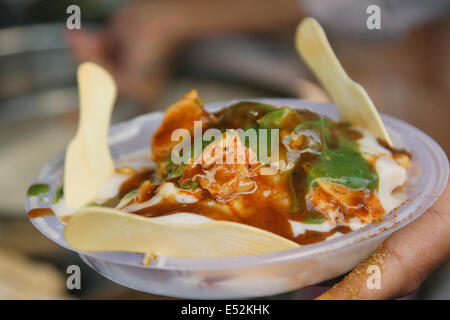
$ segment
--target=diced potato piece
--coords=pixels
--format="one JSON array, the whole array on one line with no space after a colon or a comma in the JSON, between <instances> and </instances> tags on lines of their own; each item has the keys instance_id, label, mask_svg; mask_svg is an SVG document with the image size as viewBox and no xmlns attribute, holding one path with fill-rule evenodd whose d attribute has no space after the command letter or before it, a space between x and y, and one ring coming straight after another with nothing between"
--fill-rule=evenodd
<instances>
[{"instance_id":1,"label":"diced potato piece","mask_svg":"<svg viewBox=\"0 0 450 320\"><path fill-rule=\"evenodd\" d=\"M203 120L203 127L210 120L212 116L203 110L199 97L196 90L192 90L182 98L183 99L170 106L167 110L160 126L156 131L152 138L151 142L152 156L153 160L158 161L165 159L170 153L172 149L180 141L171 141L172 132L177 129L186 129L193 132L194 122L195 121Z\"/></svg>"},{"instance_id":2,"label":"diced potato piece","mask_svg":"<svg viewBox=\"0 0 450 320\"><path fill-rule=\"evenodd\" d=\"M230 164L216 164L206 171L204 176L199 177L199 182L201 187L209 191L213 197L215 197L217 201L222 202L231 200L239 194L249 192L255 188L255 184L250 175L246 165Z\"/></svg>"},{"instance_id":3,"label":"diced potato piece","mask_svg":"<svg viewBox=\"0 0 450 320\"><path fill-rule=\"evenodd\" d=\"M250 192L255 188L255 182L252 180L250 171L252 164L256 164L256 156L253 151L243 145L237 135L231 134L227 134L224 139L213 143L207 146L203 151L201 165L203 169L204 175L200 175L198 179L201 187L208 190L216 200L224 202L235 198L238 194Z\"/></svg>"},{"instance_id":4,"label":"diced potato piece","mask_svg":"<svg viewBox=\"0 0 450 320\"><path fill-rule=\"evenodd\" d=\"M156 187L148 180L146 180L140 187L138 190L136 198L137 203L142 203L148 201L153 195L154 190L155 192Z\"/></svg>"},{"instance_id":5,"label":"diced potato piece","mask_svg":"<svg viewBox=\"0 0 450 320\"><path fill-rule=\"evenodd\" d=\"M324 215L330 223L331 225L336 226L339 222L344 220L344 217L340 210L339 206L336 199L326 192L319 187L315 187L307 196L306 199L313 208Z\"/></svg>"},{"instance_id":6,"label":"diced potato piece","mask_svg":"<svg viewBox=\"0 0 450 320\"><path fill-rule=\"evenodd\" d=\"M324 180L318 180L318 187L313 188L312 195L308 196L313 206L319 211L325 214L329 217L330 222L345 226L352 217L358 217L363 223L368 224L378 220L382 218L385 212L378 198L373 192L369 192L362 190L353 190L341 185L328 182Z\"/></svg>"},{"instance_id":7,"label":"diced potato piece","mask_svg":"<svg viewBox=\"0 0 450 320\"><path fill-rule=\"evenodd\" d=\"M237 164L248 164L252 165L257 163L257 158L255 152L243 145L236 131L232 130L223 134L222 139L209 144L202 152L201 159L197 159L196 162L201 162L204 168L209 168L213 164L219 164L227 162Z\"/></svg>"}]
</instances>

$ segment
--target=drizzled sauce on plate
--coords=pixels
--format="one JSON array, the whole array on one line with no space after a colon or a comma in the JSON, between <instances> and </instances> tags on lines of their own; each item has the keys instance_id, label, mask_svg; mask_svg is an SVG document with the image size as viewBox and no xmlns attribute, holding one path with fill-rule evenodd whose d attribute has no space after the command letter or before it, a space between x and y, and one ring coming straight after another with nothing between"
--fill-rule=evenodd
<instances>
[{"instance_id":1,"label":"drizzled sauce on plate","mask_svg":"<svg viewBox=\"0 0 450 320\"><path fill-rule=\"evenodd\" d=\"M27 212L28 217L33 219L36 218L48 216L55 215L54 211L52 209L48 208L34 208Z\"/></svg>"}]
</instances>

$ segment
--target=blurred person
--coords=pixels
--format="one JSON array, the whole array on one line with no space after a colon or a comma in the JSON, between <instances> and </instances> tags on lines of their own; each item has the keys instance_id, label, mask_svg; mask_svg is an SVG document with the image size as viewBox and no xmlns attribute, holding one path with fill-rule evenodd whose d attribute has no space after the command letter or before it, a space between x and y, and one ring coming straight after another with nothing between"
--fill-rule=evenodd
<instances>
[{"instance_id":1,"label":"blurred person","mask_svg":"<svg viewBox=\"0 0 450 320\"><path fill-rule=\"evenodd\" d=\"M148 109L153 107L168 81L179 57L191 46L199 41L214 37L255 35L276 37L293 31L303 16L314 16L325 28L337 54L348 73L365 87L380 111L401 118L426 131L442 145L446 151L450 153L450 136L447 130L446 120L450 115L450 94L448 90L450 83L450 41L450 0L291 0L141 0L130 2L113 16L107 26L98 32L78 31L68 31L67 38L74 55L80 60L90 60L105 66L113 75L118 85L120 96L131 99ZM365 23L370 15L367 11L370 4L379 6L381 13L381 29L370 30ZM433 105L434 116L430 116L428 105ZM304 94L299 90L298 95Z\"/></svg>"},{"instance_id":2,"label":"blurred person","mask_svg":"<svg viewBox=\"0 0 450 320\"><path fill-rule=\"evenodd\" d=\"M316 17L330 33L347 39L347 44L357 40L369 45L351 44L342 61L352 75L364 85L369 84L368 93L376 98L387 94L385 89L393 83L385 80L394 77L396 86L406 82L411 85L397 88L416 88L416 82L425 83L423 97L420 90L407 91L402 106L415 99L433 104L438 113L437 118L428 116L433 125L446 120L444 115L448 113L448 87L450 83L450 65L447 60L450 49L448 41L448 28L441 29L434 27L442 17L447 18L450 0L398 0L394 1L366 0L265 0L158 0L154 1L133 1L117 13L103 30L93 33L84 30L68 32L68 42L78 60L90 60L106 67L114 76L121 94L144 104L150 104L164 87L169 76L174 57L190 44L209 37L233 34L250 34L273 35L293 30L302 17L308 15ZM448 186L442 197L427 213L389 238L381 248L363 264L320 298L331 299L359 298L364 299L386 299L400 297L414 291L429 273L450 258L450 239L446 233L450 225L450 190ZM382 264L382 290L368 290L366 286L366 276L360 269L374 261ZM366 27L367 7L374 4L381 8L382 29L370 30ZM395 110L391 103L380 104L392 112L395 116ZM386 55L387 64L378 59L380 55ZM396 90L395 99L401 99L401 90ZM448 26L448 18L443 24Z\"/></svg>"},{"instance_id":3,"label":"blurred person","mask_svg":"<svg viewBox=\"0 0 450 320\"><path fill-rule=\"evenodd\" d=\"M245 33L269 35L279 34L293 29L305 14L316 17L330 33L352 39L402 39L412 31L423 25L446 15L450 6L450 0L437 0L433 1L411 0L382 1L378 0L263 0L159 0L149 1L132 1L115 15L104 29L98 32L78 31L68 31L68 42L75 56L80 60L91 60L108 68L115 78L121 93L143 103L151 102L164 85L174 58L182 49L198 40L214 36ZM377 4L381 9L382 28L378 30L370 30L366 27L367 11L368 5ZM445 81L450 82L450 72L445 72ZM408 68L415 68L408 63ZM408 54L403 57L408 60ZM433 59L427 59L431 64Z\"/></svg>"},{"instance_id":4,"label":"blurred person","mask_svg":"<svg viewBox=\"0 0 450 320\"><path fill-rule=\"evenodd\" d=\"M112 18L107 27L99 32L75 31L68 31L68 42L79 61L89 60L104 66L112 73L118 85L119 93L140 103L150 105L163 87L169 75L174 57L181 52L184 47L198 40L213 36L240 33L274 34L293 29L300 19L296 0L271 0L267 1L251 0L233 0L221 1L199 0L159 0L154 1L132 1Z\"/></svg>"}]
</instances>

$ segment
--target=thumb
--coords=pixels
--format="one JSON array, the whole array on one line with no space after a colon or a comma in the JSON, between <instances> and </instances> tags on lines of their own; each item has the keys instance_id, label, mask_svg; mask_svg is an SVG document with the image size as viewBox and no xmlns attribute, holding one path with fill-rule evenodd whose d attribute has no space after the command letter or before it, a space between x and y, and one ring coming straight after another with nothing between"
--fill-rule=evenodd
<instances>
[{"instance_id":1,"label":"thumb","mask_svg":"<svg viewBox=\"0 0 450 320\"><path fill-rule=\"evenodd\" d=\"M415 291L430 272L450 258L450 237L448 237L448 231L450 227L450 186L448 186L434 206L430 208L427 212L404 228L396 232L390 237L385 242L380 248L332 288L316 299L387 299L405 296ZM379 280L379 287L376 288L370 283L374 275L374 270L378 270Z\"/></svg>"}]
</instances>

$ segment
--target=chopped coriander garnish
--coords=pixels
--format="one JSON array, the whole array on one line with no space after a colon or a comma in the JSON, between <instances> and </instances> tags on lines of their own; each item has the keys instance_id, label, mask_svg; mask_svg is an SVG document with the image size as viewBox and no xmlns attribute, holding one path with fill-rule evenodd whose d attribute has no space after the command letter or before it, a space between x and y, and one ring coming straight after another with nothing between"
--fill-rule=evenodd
<instances>
[{"instance_id":1,"label":"chopped coriander garnish","mask_svg":"<svg viewBox=\"0 0 450 320\"><path fill-rule=\"evenodd\" d=\"M63 186L59 187L55 195L55 197L53 201L52 200L52 204L56 204L57 203L62 199L64 194L63 187L61 187Z\"/></svg>"},{"instance_id":2,"label":"chopped coriander garnish","mask_svg":"<svg viewBox=\"0 0 450 320\"><path fill-rule=\"evenodd\" d=\"M39 196L37 195L48 193L50 189L50 186L47 184L33 184L28 188L27 193L28 196Z\"/></svg>"},{"instance_id":3,"label":"chopped coriander garnish","mask_svg":"<svg viewBox=\"0 0 450 320\"><path fill-rule=\"evenodd\" d=\"M194 190L199 187L199 183L196 181L195 181L181 185L180 186L181 189L190 190Z\"/></svg>"}]
</instances>

